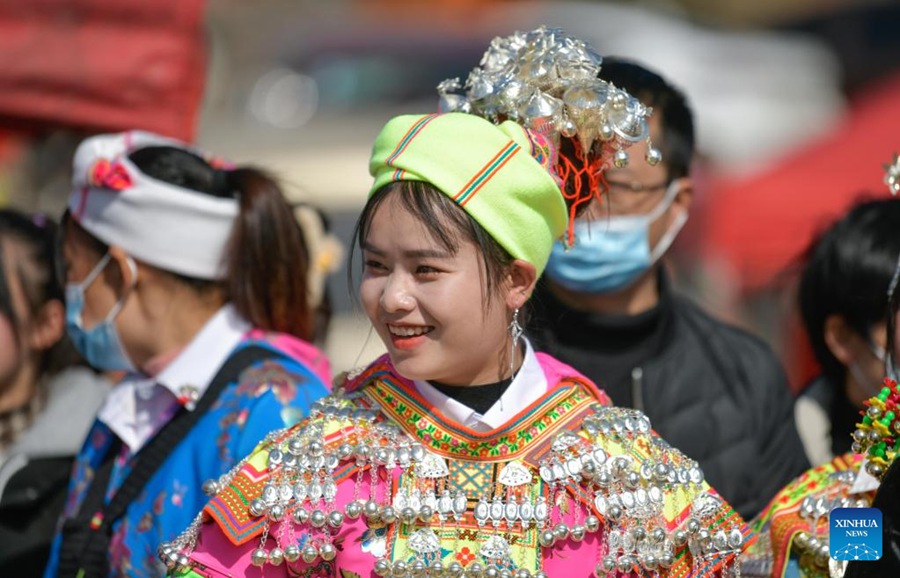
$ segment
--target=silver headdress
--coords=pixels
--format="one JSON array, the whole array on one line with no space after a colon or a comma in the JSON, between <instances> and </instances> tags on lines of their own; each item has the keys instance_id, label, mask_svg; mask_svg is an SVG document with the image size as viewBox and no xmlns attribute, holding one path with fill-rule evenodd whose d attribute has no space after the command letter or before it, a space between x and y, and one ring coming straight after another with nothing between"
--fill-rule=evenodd
<instances>
[{"instance_id":1,"label":"silver headdress","mask_svg":"<svg viewBox=\"0 0 900 578\"><path fill-rule=\"evenodd\" d=\"M542 27L527 33L517 32L510 36L495 38L481 60L480 66L473 69L464 85L459 78L447 79L438 85L441 112L464 112L478 115L495 122L510 119L549 137L558 144L561 136L574 138L580 143L581 153L585 157L591 152L602 157L602 168L608 168L611 163L619 167L627 165L629 159L625 149L634 143L648 138L647 120L652 111L628 93L597 77L603 60L583 41L567 36L562 30ZM652 165L662 160L659 151L651 146L645 159Z\"/></svg>"},{"instance_id":2,"label":"silver headdress","mask_svg":"<svg viewBox=\"0 0 900 578\"><path fill-rule=\"evenodd\" d=\"M887 185L891 193L896 196L899 191L900 193L900 157L896 152L894 155L892 164L884 165L886 173L884 179L885 184Z\"/></svg>"}]
</instances>

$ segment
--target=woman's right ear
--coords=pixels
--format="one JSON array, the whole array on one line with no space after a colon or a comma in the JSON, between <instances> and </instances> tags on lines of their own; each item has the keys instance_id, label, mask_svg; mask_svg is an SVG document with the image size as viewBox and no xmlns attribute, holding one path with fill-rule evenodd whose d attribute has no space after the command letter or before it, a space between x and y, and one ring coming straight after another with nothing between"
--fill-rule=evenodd
<instances>
[{"instance_id":1,"label":"woman's right ear","mask_svg":"<svg viewBox=\"0 0 900 578\"><path fill-rule=\"evenodd\" d=\"M506 291L506 306L510 309L516 309L522 307L530 297L538 278L536 270L533 264L520 259L515 259L510 266L508 275L509 285Z\"/></svg>"},{"instance_id":2,"label":"woman's right ear","mask_svg":"<svg viewBox=\"0 0 900 578\"><path fill-rule=\"evenodd\" d=\"M136 286L138 279L138 266L134 258L129 255L120 247L112 244L109 248L109 253L111 260L111 265L107 267L107 271L113 276L109 279L121 299Z\"/></svg>"}]
</instances>

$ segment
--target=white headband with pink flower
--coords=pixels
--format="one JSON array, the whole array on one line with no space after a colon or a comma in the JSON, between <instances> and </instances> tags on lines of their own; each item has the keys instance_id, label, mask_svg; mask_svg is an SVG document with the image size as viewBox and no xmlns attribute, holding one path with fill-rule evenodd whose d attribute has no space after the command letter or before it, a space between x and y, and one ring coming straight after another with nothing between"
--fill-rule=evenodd
<instances>
[{"instance_id":1,"label":"white headband with pink flower","mask_svg":"<svg viewBox=\"0 0 900 578\"><path fill-rule=\"evenodd\" d=\"M68 206L71 215L83 228L106 244L119 246L137 259L164 270L195 278L213 280L225 278L226 273L225 252L239 209L238 201L233 198L222 198L180 187L147 176L129 160L128 155L138 149L153 146L172 146L203 154L182 142L141 131L92 136L81 143L75 154L73 180Z\"/></svg>"}]
</instances>

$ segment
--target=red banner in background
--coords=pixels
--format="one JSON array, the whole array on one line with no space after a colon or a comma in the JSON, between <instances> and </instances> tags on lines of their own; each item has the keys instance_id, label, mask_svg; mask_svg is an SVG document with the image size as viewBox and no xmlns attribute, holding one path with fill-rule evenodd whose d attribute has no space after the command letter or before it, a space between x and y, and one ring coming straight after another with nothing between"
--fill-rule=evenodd
<instances>
[{"instance_id":1,"label":"red banner in background","mask_svg":"<svg viewBox=\"0 0 900 578\"><path fill-rule=\"evenodd\" d=\"M191 141L195 132L206 73L206 48L202 0L0 0L0 126L27 131L66 128L94 132L105 132L139 128Z\"/></svg>"}]
</instances>

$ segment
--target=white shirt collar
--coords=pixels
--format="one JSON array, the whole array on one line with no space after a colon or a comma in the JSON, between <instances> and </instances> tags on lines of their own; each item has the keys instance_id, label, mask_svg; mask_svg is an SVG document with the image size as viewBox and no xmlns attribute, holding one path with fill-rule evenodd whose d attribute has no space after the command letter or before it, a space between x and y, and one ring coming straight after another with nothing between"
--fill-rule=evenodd
<instances>
[{"instance_id":1,"label":"white shirt collar","mask_svg":"<svg viewBox=\"0 0 900 578\"><path fill-rule=\"evenodd\" d=\"M507 423L516 415L544 395L547 389L547 380L529 341L524 339L526 346L523 362L515 377L500 399L492 405L483 416L473 409L451 398L437 389L426 381L415 381L414 384L420 394L445 416L453 421L477 431L488 431L496 429Z\"/></svg>"},{"instance_id":2,"label":"white shirt collar","mask_svg":"<svg viewBox=\"0 0 900 578\"><path fill-rule=\"evenodd\" d=\"M198 398L203 395L216 373L246 333L252 329L251 325L239 315L231 303L224 306L207 322L179 355L156 376L156 381L178 397L186 385L197 389Z\"/></svg>"},{"instance_id":3,"label":"white shirt collar","mask_svg":"<svg viewBox=\"0 0 900 578\"><path fill-rule=\"evenodd\" d=\"M201 397L222 365L252 326L240 316L231 304L227 304L214 314L181 352L154 378L135 373L127 376L109 392L98 413L98 419L112 429L134 454L164 425L163 417L171 417L172 404L187 393L195 400ZM192 410L194 405L188 403L185 408Z\"/></svg>"}]
</instances>

